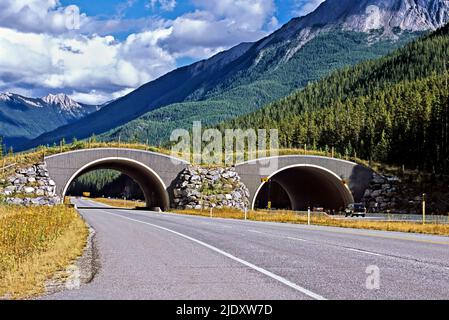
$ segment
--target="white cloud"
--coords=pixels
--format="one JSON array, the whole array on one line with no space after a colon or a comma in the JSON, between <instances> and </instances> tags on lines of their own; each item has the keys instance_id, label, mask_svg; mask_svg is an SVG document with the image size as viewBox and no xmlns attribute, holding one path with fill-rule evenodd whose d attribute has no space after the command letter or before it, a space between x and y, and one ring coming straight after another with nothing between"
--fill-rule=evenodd
<instances>
[{"instance_id":1,"label":"white cloud","mask_svg":"<svg viewBox=\"0 0 449 320\"><path fill-rule=\"evenodd\" d=\"M159 31L147 32L129 36L124 42L118 42L111 36L102 37L98 36L79 36L75 38L26 33L0 27L0 77L3 82L19 84L28 88L41 87L63 91L90 92L94 90L101 92L108 92L113 99L115 92L121 92L127 88L134 88L140 85L158 77L175 68L176 62L172 56L157 45L158 39L164 36L164 32Z\"/></svg>"},{"instance_id":2,"label":"white cloud","mask_svg":"<svg viewBox=\"0 0 449 320\"><path fill-rule=\"evenodd\" d=\"M275 4L273 0L221 0L217 1L203 0L192 0L196 5L203 10L212 14L219 19L221 18L234 24L238 23L241 30L246 30L251 31L260 30L274 15L276 8Z\"/></svg>"},{"instance_id":3,"label":"white cloud","mask_svg":"<svg viewBox=\"0 0 449 320\"><path fill-rule=\"evenodd\" d=\"M298 16L303 16L308 14L314 11L319 5L325 1L326 0L296 0L295 7L295 14Z\"/></svg>"},{"instance_id":4,"label":"white cloud","mask_svg":"<svg viewBox=\"0 0 449 320\"><path fill-rule=\"evenodd\" d=\"M155 10L159 8L163 10L164 11L173 11L175 8L177 4L176 0L150 0L149 7L151 7L152 10Z\"/></svg>"},{"instance_id":5,"label":"white cloud","mask_svg":"<svg viewBox=\"0 0 449 320\"><path fill-rule=\"evenodd\" d=\"M176 60L182 58L202 59L229 48L241 42L256 41L278 26L278 22L275 16L276 8L273 0L192 0L196 10L182 15L172 21L154 17L129 21L116 17L110 20L100 20L79 13L80 30L70 30L67 26L67 7L62 7L58 0L0 0L0 91L8 91L12 88L22 92L34 92L34 95L49 92L64 92L84 103L99 103L117 98L121 95L176 68ZM148 3L164 10L175 9L176 0L156 0ZM139 29L124 40L119 41L108 34L126 29ZM133 5L134 1L128 0L127 5Z\"/></svg>"},{"instance_id":6,"label":"white cloud","mask_svg":"<svg viewBox=\"0 0 449 320\"><path fill-rule=\"evenodd\" d=\"M79 8L74 5L62 7L58 0L2 0L0 3L0 27L5 27L14 29L19 31L30 32L42 32L56 34L60 34L66 32L74 27L78 28L89 21L86 15L79 12ZM76 26L71 25L74 21L80 24Z\"/></svg>"},{"instance_id":7,"label":"white cloud","mask_svg":"<svg viewBox=\"0 0 449 320\"><path fill-rule=\"evenodd\" d=\"M222 0L218 1L202 0L192 0L198 9L194 12L183 15L174 20L171 25L171 34L160 42L168 51L173 53L176 57L185 56L201 59L228 48L239 43L258 40L274 29L278 27L278 21L274 15L276 8L273 0Z\"/></svg>"},{"instance_id":8,"label":"white cloud","mask_svg":"<svg viewBox=\"0 0 449 320\"><path fill-rule=\"evenodd\" d=\"M82 102L86 104L95 105L100 105L107 102L117 99L126 95L134 90L134 88L125 88L125 89L112 93L102 91L94 90L83 92L73 91L70 95L69 93L70 98L76 101Z\"/></svg>"}]
</instances>

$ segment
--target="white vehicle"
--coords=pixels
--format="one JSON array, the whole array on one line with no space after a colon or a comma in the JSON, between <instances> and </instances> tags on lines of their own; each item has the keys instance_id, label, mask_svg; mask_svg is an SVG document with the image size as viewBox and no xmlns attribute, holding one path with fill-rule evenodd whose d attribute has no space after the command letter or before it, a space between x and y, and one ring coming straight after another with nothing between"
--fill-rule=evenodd
<instances>
[{"instance_id":1,"label":"white vehicle","mask_svg":"<svg viewBox=\"0 0 449 320\"><path fill-rule=\"evenodd\" d=\"M345 210L345 216L348 217L365 217L367 212L367 210L365 206L361 203L355 203L348 205L348 206Z\"/></svg>"}]
</instances>

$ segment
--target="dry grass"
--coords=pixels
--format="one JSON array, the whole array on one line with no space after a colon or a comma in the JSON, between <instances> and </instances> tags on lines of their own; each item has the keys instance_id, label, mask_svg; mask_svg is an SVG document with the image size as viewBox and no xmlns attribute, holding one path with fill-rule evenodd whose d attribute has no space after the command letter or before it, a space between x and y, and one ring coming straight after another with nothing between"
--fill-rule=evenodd
<instances>
[{"instance_id":1,"label":"dry grass","mask_svg":"<svg viewBox=\"0 0 449 320\"><path fill-rule=\"evenodd\" d=\"M92 199L93 201L105 204L113 207L126 208L130 209L134 208L145 207L147 203L139 201L134 201L119 199L118 199L117 199L95 198L97 199Z\"/></svg>"},{"instance_id":2,"label":"dry grass","mask_svg":"<svg viewBox=\"0 0 449 320\"><path fill-rule=\"evenodd\" d=\"M449 236L449 224L439 224L433 223L424 225L420 223L408 222L397 222L358 220L345 220L337 219L321 214L313 214L310 221L313 225L374 230L389 231L412 233L430 234L437 235ZM247 215L248 220L268 222L273 222L297 224L307 224L307 215L299 213L287 211L275 211L271 212L261 211L250 211ZM226 209L214 209L212 212L212 217L216 218L239 219L244 219L244 213L238 210ZM177 210L176 213L189 215L204 216L211 217L210 211L182 210Z\"/></svg>"},{"instance_id":3,"label":"dry grass","mask_svg":"<svg viewBox=\"0 0 449 320\"><path fill-rule=\"evenodd\" d=\"M0 228L2 232L0 236L0 298L18 299L31 297L43 293L45 289L45 282L57 272L63 270L78 257L82 254L87 239L88 231L84 222L75 210L64 206L52 207L37 207L31 208L0 206Z\"/></svg>"}]
</instances>

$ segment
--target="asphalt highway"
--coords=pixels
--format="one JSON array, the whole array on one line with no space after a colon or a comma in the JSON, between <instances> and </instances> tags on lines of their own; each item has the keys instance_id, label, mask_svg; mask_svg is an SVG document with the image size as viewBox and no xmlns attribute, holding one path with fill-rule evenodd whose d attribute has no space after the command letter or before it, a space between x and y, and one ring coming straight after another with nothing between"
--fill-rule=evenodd
<instances>
[{"instance_id":1,"label":"asphalt highway","mask_svg":"<svg viewBox=\"0 0 449 320\"><path fill-rule=\"evenodd\" d=\"M329 299L449 299L449 238L445 237L376 231L219 219L116 209L86 200L76 200L80 213L96 231L95 244L100 260L98 272L92 281L75 290L68 290L43 298L50 299L163 299L186 300L195 299L204 300Z\"/></svg>"}]
</instances>

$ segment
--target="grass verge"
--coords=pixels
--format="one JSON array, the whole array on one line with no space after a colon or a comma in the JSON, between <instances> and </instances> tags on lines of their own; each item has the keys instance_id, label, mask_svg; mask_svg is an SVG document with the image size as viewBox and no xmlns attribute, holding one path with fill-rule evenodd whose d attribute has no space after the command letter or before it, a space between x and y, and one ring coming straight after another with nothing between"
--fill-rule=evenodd
<instances>
[{"instance_id":1,"label":"grass verge","mask_svg":"<svg viewBox=\"0 0 449 320\"><path fill-rule=\"evenodd\" d=\"M134 201L119 199L94 198L96 199L91 199L96 202L97 202L114 207L125 208L131 209L136 208L143 207L147 206L145 202L138 201Z\"/></svg>"},{"instance_id":2,"label":"grass verge","mask_svg":"<svg viewBox=\"0 0 449 320\"><path fill-rule=\"evenodd\" d=\"M410 222L398 222L358 220L343 220L337 219L324 215L313 214L310 222L314 225L373 230L388 231L411 233L429 234L436 235L449 236L449 224L439 224L433 223L425 224ZM307 215L299 213L286 211L264 212L266 211L249 211L246 218L253 221L272 222L298 224L307 224ZM237 210L227 209L214 209L212 212L212 217L216 218L239 219L241 220L245 218L243 212ZM175 210L175 213L190 215L210 217L211 215L210 211L182 210Z\"/></svg>"},{"instance_id":3,"label":"grass verge","mask_svg":"<svg viewBox=\"0 0 449 320\"><path fill-rule=\"evenodd\" d=\"M88 234L88 230L84 222L75 210L65 206L51 207L36 207L32 208L5 206L0 206L0 255L0 299L16 299L29 298L44 293L46 281L50 279L59 271L64 271L69 264L82 255Z\"/></svg>"}]
</instances>

